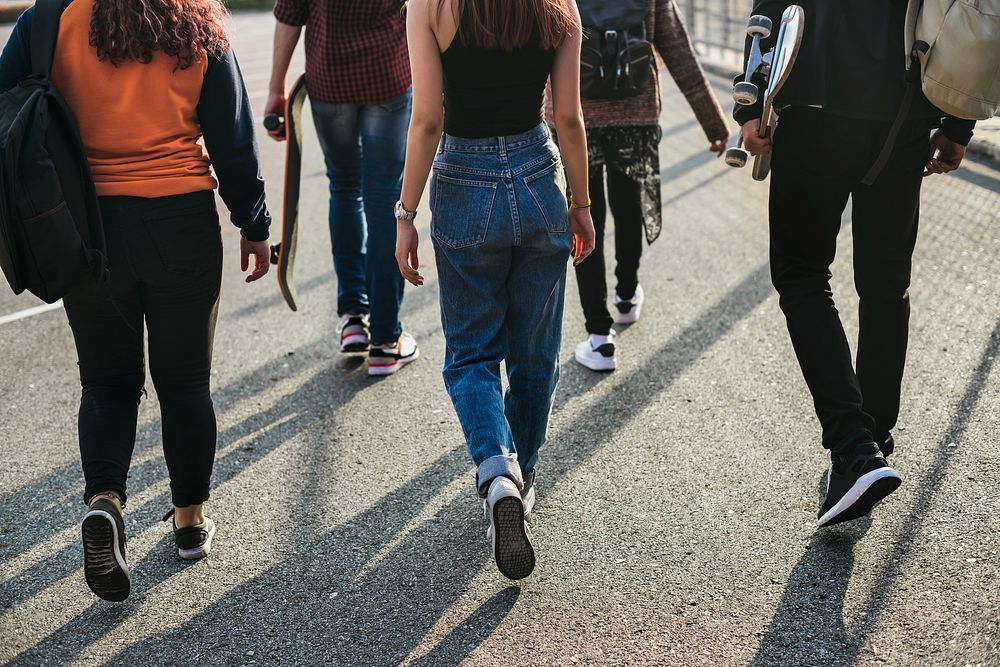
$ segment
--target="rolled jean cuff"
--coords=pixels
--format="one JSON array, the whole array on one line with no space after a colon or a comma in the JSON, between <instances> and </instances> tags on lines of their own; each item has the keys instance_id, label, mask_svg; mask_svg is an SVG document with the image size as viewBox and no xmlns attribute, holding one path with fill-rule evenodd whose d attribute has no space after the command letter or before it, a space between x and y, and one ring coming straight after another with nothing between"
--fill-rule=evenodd
<instances>
[{"instance_id":1,"label":"rolled jean cuff","mask_svg":"<svg viewBox=\"0 0 1000 667\"><path fill-rule=\"evenodd\" d=\"M516 454L504 454L489 457L479 464L476 475L476 486L478 495L483 498L487 496L490 484L495 477L505 476L513 480L519 489L523 489L523 480Z\"/></svg>"}]
</instances>

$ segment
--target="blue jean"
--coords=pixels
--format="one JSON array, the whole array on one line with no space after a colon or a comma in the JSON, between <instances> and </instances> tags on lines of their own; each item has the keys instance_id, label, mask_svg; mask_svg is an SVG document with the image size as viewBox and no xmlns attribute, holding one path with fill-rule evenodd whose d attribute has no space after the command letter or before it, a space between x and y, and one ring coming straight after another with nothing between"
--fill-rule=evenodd
<instances>
[{"instance_id":1,"label":"blue jean","mask_svg":"<svg viewBox=\"0 0 1000 667\"><path fill-rule=\"evenodd\" d=\"M484 496L492 479L503 474L523 486L524 475L535 471L539 448L545 439L558 376L565 283L570 246L566 199L559 154L544 124L524 134L473 140L445 135L434 164L431 182L432 235L439 278L442 323L446 342L444 380L462 426L469 450L477 468L477 491ZM499 367L505 361L509 387L504 395Z\"/></svg>"},{"instance_id":2,"label":"blue jean","mask_svg":"<svg viewBox=\"0 0 1000 667\"><path fill-rule=\"evenodd\" d=\"M311 105L319 141L324 154L330 186L329 223L334 267L338 282L338 314L369 314L372 339L376 344L397 341L402 329L398 318L405 284L395 261L395 219L392 208L400 195L407 132L411 109L411 91L402 95L382 105L330 104L312 100Z\"/></svg>"}]
</instances>

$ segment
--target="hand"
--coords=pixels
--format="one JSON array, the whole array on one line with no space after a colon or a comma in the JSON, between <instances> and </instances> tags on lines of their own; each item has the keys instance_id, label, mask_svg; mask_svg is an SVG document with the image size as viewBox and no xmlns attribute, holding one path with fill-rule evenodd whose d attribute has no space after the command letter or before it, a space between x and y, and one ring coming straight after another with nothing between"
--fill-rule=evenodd
<instances>
[{"instance_id":1,"label":"hand","mask_svg":"<svg viewBox=\"0 0 1000 667\"><path fill-rule=\"evenodd\" d=\"M763 138L758 135L760 128L760 118L750 120L743 124L741 128L743 144L747 151L754 156L769 154L771 150L771 140L768 136Z\"/></svg>"},{"instance_id":2,"label":"hand","mask_svg":"<svg viewBox=\"0 0 1000 667\"><path fill-rule=\"evenodd\" d=\"M241 270L244 272L248 271L250 264L250 256L254 256L254 267L252 273L246 277L245 282L250 283L262 278L268 272L270 265L270 258L271 252L269 243L266 241L250 241L241 237Z\"/></svg>"},{"instance_id":3,"label":"hand","mask_svg":"<svg viewBox=\"0 0 1000 667\"><path fill-rule=\"evenodd\" d=\"M717 139L710 142L709 152L715 153L716 157L721 157L725 151L727 147L727 139Z\"/></svg>"},{"instance_id":4,"label":"hand","mask_svg":"<svg viewBox=\"0 0 1000 667\"><path fill-rule=\"evenodd\" d=\"M265 106L265 115L272 114L277 115L283 122L286 109L286 97L283 91L279 92L273 92L269 94L267 102ZM282 124L277 130L269 130L268 134L273 139L280 142L286 140L284 122Z\"/></svg>"},{"instance_id":5,"label":"hand","mask_svg":"<svg viewBox=\"0 0 1000 667\"><path fill-rule=\"evenodd\" d=\"M395 255L401 275L409 282L415 286L422 286L425 280L419 273L418 245L419 243L418 234L412 221L397 221L397 234Z\"/></svg>"},{"instance_id":6,"label":"hand","mask_svg":"<svg viewBox=\"0 0 1000 667\"><path fill-rule=\"evenodd\" d=\"M595 247L595 231L589 207L583 208L570 209L568 214L573 246L573 267L579 266L593 251Z\"/></svg>"},{"instance_id":7,"label":"hand","mask_svg":"<svg viewBox=\"0 0 1000 667\"><path fill-rule=\"evenodd\" d=\"M933 134L930 141L931 152L923 173L924 177L934 174L941 174L953 171L960 167L966 152L966 147L947 138L941 131L937 130Z\"/></svg>"}]
</instances>

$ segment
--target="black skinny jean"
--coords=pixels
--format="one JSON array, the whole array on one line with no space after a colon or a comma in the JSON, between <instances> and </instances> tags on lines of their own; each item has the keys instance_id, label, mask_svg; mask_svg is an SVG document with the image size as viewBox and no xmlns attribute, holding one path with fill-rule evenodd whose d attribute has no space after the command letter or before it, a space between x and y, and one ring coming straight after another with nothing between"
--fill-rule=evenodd
<instances>
[{"instance_id":1,"label":"black skinny jean","mask_svg":"<svg viewBox=\"0 0 1000 667\"><path fill-rule=\"evenodd\" d=\"M605 198L604 169L591 169L589 187L592 203L591 211L596 233L596 242L594 252L575 269L581 302L585 316L587 333L605 336L610 333L613 320L608 308L608 293L604 252L607 211L609 205L614 218L617 294L624 299L633 298L638 285L638 273L643 246L643 215L640 200L640 184L608 165L607 170L607 198Z\"/></svg>"},{"instance_id":2,"label":"black skinny jean","mask_svg":"<svg viewBox=\"0 0 1000 667\"><path fill-rule=\"evenodd\" d=\"M111 490L126 498L126 482L136 437L137 411L145 380L143 325L148 329L149 366L161 409L163 448L170 477L173 505L184 507L207 500L216 446L216 420L210 392L212 349L221 284L222 254L221 231L213 192L205 192L158 198L108 197L101 199L110 265L110 300L106 289L94 284L79 288L65 298L65 305L78 352L82 391L79 419L80 448L85 479L85 503L96 493Z\"/></svg>"},{"instance_id":3,"label":"black skinny jean","mask_svg":"<svg viewBox=\"0 0 1000 667\"><path fill-rule=\"evenodd\" d=\"M922 169L929 155L929 135L934 119L909 120L900 132L890 161L872 186L860 183L882 148L890 123L839 117L814 108L792 108L783 110L775 136L770 189L770 256L772 280L779 295L791 340L823 428L822 446L835 451L886 437L897 421L908 336L911 260L917 234ZM852 364L850 347L833 298L830 281L841 217L851 197L855 285L860 298L859 326L856 367Z\"/></svg>"}]
</instances>

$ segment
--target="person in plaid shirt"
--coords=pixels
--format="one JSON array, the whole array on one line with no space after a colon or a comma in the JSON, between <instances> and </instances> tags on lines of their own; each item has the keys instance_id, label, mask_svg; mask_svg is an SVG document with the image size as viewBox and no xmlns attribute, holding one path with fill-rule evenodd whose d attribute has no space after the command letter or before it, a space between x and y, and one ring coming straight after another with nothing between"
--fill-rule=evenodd
<instances>
[{"instance_id":1,"label":"person in plaid shirt","mask_svg":"<svg viewBox=\"0 0 1000 667\"><path fill-rule=\"evenodd\" d=\"M411 77L401 0L277 0L275 7L274 61L266 112L284 115L286 79L291 58L305 25L306 81L317 133L325 157L330 186L329 222L334 266L338 281L338 307L342 353L369 352L368 368L371 375L389 375L419 356L414 338L403 331L399 318L404 282L396 267L394 203L399 199L411 105ZM270 135L280 141L280 130Z\"/></svg>"}]
</instances>

